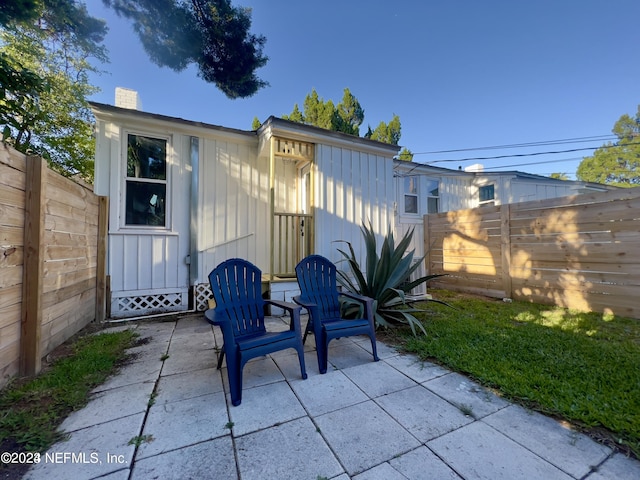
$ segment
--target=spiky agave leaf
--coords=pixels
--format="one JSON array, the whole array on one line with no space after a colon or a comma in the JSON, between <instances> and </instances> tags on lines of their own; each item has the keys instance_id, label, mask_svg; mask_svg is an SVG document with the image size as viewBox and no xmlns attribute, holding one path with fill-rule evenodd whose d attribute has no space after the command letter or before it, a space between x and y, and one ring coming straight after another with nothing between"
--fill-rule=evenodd
<instances>
[{"instance_id":1,"label":"spiky agave leaf","mask_svg":"<svg viewBox=\"0 0 640 480\"><path fill-rule=\"evenodd\" d=\"M349 268L350 273L339 271L339 283L348 290L374 299L374 313L376 324L385 328L400 324L409 325L415 336L418 329L426 333L422 324L412 313L426 311L408 306L416 302L406 299L406 293L418 286L442 275L427 275L411 281L410 276L416 271L424 257L413 263L414 251L407 252L413 235L413 228L405 233L396 246L393 233L389 226L378 256L376 237L371 221L361 226L365 247L367 271L363 272L351 243L347 241L338 241L347 244L349 252L338 249ZM344 305L347 314L355 314L356 305L346 301ZM447 303L434 300L439 303Z\"/></svg>"}]
</instances>

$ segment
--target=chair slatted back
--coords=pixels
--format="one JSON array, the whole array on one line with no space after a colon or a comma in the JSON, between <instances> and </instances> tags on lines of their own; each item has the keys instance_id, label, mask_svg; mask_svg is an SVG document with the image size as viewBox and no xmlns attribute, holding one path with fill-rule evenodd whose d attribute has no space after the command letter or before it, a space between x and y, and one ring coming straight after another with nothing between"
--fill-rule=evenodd
<instances>
[{"instance_id":1,"label":"chair slatted back","mask_svg":"<svg viewBox=\"0 0 640 480\"><path fill-rule=\"evenodd\" d=\"M225 315L231 320L235 336L240 336L265 332L264 317L264 301L262 297L261 272L256 266L243 259L234 258L226 261L217 266L209 275L209 281L216 305L215 309L216 314Z\"/></svg>"},{"instance_id":2,"label":"chair slatted back","mask_svg":"<svg viewBox=\"0 0 640 480\"><path fill-rule=\"evenodd\" d=\"M337 271L336 267L331 261L324 257L319 255L310 255L302 260L296 267L296 275L301 291L301 296L304 300L318 305L322 318L339 318L341 313L336 279Z\"/></svg>"}]
</instances>

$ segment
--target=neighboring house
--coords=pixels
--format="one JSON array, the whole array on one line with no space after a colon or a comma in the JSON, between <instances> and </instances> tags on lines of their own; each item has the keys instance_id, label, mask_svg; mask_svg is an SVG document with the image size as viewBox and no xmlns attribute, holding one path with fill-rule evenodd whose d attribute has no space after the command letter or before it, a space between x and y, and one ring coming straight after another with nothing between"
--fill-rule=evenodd
<instances>
[{"instance_id":1,"label":"neighboring house","mask_svg":"<svg viewBox=\"0 0 640 480\"><path fill-rule=\"evenodd\" d=\"M209 297L208 274L219 262L232 257L241 257L255 263L264 273L265 286L272 298L289 299L298 287L293 274L296 263L307 254L319 253L337 262L340 258L337 240L349 240L359 251L361 243L360 227L363 220L370 220L376 232L382 237L393 220L395 193L392 164L399 147L271 117L256 131L244 131L106 105L93 103L92 108L97 121L96 134L95 193L109 197L108 271L110 290L110 316L127 317L191 309L204 310Z\"/></svg>"},{"instance_id":2,"label":"neighboring house","mask_svg":"<svg viewBox=\"0 0 640 480\"><path fill-rule=\"evenodd\" d=\"M412 228L414 232L412 245L418 258L425 254L423 216L427 214L474 208L486 205L499 205L610 190L615 187L580 181L568 181L515 171L485 172L477 166L475 171L454 170L411 162L394 160L394 173L398 198L395 211L396 221L396 233L399 237ZM419 271L420 276L425 274L424 268ZM414 293L426 293L424 288Z\"/></svg>"}]
</instances>

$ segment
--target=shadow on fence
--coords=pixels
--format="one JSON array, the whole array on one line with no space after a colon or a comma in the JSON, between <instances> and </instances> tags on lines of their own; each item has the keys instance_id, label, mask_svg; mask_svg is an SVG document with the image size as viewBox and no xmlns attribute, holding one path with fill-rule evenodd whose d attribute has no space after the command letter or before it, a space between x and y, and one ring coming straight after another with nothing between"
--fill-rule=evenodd
<instances>
[{"instance_id":1,"label":"shadow on fence","mask_svg":"<svg viewBox=\"0 0 640 480\"><path fill-rule=\"evenodd\" d=\"M431 282L430 286L500 298L505 297L545 304L552 304L584 311L597 311L640 319L640 302L638 298L640 277L640 188L629 189L498 206L493 206L428 215L424 216L425 244L429 246L426 262L430 273L444 273L448 275Z\"/></svg>"}]
</instances>

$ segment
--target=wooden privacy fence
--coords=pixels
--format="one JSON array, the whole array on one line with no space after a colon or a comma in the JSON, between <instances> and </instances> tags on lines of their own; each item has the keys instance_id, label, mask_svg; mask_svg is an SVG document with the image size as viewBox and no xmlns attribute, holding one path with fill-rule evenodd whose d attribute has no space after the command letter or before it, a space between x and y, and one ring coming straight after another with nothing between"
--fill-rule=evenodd
<instances>
[{"instance_id":1,"label":"wooden privacy fence","mask_svg":"<svg viewBox=\"0 0 640 480\"><path fill-rule=\"evenodd\" d=\"M105 315L105 273L107 218L107 198L97 196L89 189L50 170L41 157L26 156L5 145L0 146L0 387L16 374L31 375L40 371L42 358L94 319L102 321Z\"/></svg>"},{"instance_id":2,"label":"wooden privacy fence","mask_svg":"<svg viewBox=\"0 0 640 480\"><path fill-rule=\"evenodd\" d=\"M448 275L430 282L429 286L486 295L499 298L505 297L545 304L553 304L585 311L611 312L617 315L640 318L640 188L636 188L499 206L490 206L424 216L426 263L429 273L444 273Z\"/></svg>"}]
</instances>

